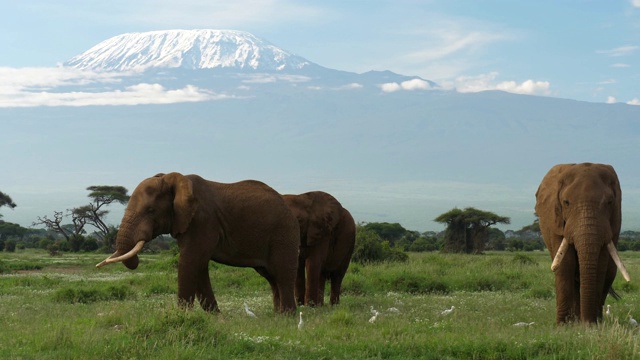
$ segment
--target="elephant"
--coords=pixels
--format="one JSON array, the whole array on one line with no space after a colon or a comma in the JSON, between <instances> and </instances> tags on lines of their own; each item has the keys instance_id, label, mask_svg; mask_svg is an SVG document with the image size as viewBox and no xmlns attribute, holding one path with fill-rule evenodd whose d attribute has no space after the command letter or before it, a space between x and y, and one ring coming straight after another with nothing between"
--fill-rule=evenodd
<instances>
[{"instance_id":1,"label":"elephant","mask_svg":"<svg viewBox=\"0 0 640 360\"><path fill-rule=\"evenodd\" d=\"M551 268L555 275L556 301L556 324L577 320L586 323L594 323L601 319L604 304L608 293L615 294L611 288L618 268L628 282L629 276L616 250L621 224L621 190L617 174L612 166L604 164L584 163L580 164L560 164L552 167L543 179L536 193L536 202L535 211L539 218L539 226L546 246L553 260Z\"/></svg>"},{"instance_id":2,"label":"elephant","mask_svg":"<svg viewBox=\"0 0 640 360\"><path fill-rule=\"evenodd\" d=\"M178 301L180 306L191 307L196 297L204 310L211 312L220 312L212 290L208 267L209 260L232 266L254 268L259 274L267 279L272 289L274 311L294 314L296 307L294 291L299 243L299 231L298 222L291 212L280 194L262 182L250 180L227 184L206 180L197 175L185 175L173 172L168 174L159 174L142 181L133 192L127 206L117 235L115 253L95 266L100 267L109 263L122 262L128 269L136 269L139 262L138 253L147 242L162 234L170 234L177 239L179 250L178 275Z\"/></svg>"},{"instance_id":3,"label":"elephant","mask_svg":"<svg viewBox=\"0 0 640 360\"><path fill-rule=\"evenodd\" d=\"M340 298L342 281L346 273L354 250L356 229L355 222L349 211L343 207L332 195L321 191L312 191L298 195L288 194L282 196L299 223L300 233L300 251L298 259L298 274L296 280L295 294L298 304L307 306L324 305L324 290L327 279L331 279L330 304L334 305L339 304Z\"/></svg>"}]
</instances>

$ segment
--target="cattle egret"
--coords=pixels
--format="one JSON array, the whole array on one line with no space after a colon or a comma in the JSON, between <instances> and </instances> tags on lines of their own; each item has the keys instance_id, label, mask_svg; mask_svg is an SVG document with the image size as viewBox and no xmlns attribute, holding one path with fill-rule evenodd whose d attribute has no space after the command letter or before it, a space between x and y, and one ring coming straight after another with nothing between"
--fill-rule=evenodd
<instances>
[{"instance_id":1,"label":"cattle egret","mask_svg":"<svg viewBox=\"0 0 640 360\"><path fill-rule=\"evenodd\" d=\"M304 325L304 322L302 317L303 313L304 312L300 312L299 315L299 317L298 330L302 330Z\"/></svg>"},{"instance_id":2,"label":"cattle egret","mask_svg":"<svg viewBox=\"0 0 640 360\"><path fill-rule=\"evenodd\" d=\"M611 309L610 305L607 305L606 314L609 318L611 315Z\"/></svg>"},{"instance_id":3,"label":"cattle egret","mask_svg":"<svg viewBox=\"0 0 640 360\"><path fill-rule=\"evenodd\" d=\"M371 307L370 305L370 311L371 315L375 315L377 312L372 305Z\"/></svg>"},{"instance_id":4,"label":"cattle egret","mask_svg":"<svg viewBox=\"0 0 640 360\"><path fill-rule=\"evenodd\" d=\"M520 322L513 324L513 326L520 327L526 327L530 326L534 324L534 322L526 323L528 322Z\"/></svg>"},{"instance_id":5,"label":"cattle egret","mask_svg":"<svg viewBox=\"0 0 640 360\"><path fill-rule=\"evenodd\" d=\"M446 309L440 313L442 314L440 315L444 315L445 316L450 314L454 311L455 307L456 306L452 306L450 309Z\"/></svg>"},{"instance_id":6,"label":"cattle egret","mask_svg":"<svg viewBox=\"0 0 640 360\"><path fill-rule=\"evenodd\" d=\"M257 317L251 310L248 306L247 303L244 303L244 307L246 314L250 317L255 318Z\"/></svg>"},{"instance_id":7,"label":"cattle egret","mask_svg":"<svg viewBox=\"0 0 640 360\"><path fill-rule=\"evenodd\" d=\"M379 312L375 310L373 310L374 314L369 320L369 322L373 324L376 320L378 315L379 315Z\"/></svg>"},{"instance_id":8,"label":"cattle egret","mask_svg":"<svg viewBox=\"0 0 640 360\"><path fill-rule=\"evenodd\" d=\"M638 322L633 318L631 314L629 314L629 324L634 327L637 327L638 326Z\"/></svg>"},{"instance_id":9,"label":"cattle egret","mask_svg":"<svg viewBox=\"0 0 640 360\"><path fill-rule=\"evenodd\" d=\"M391 313L400 313L399 309L398 309L394 307L390 307L392 308L388 308L387 311Z\"/></svg>"}]
</instances>

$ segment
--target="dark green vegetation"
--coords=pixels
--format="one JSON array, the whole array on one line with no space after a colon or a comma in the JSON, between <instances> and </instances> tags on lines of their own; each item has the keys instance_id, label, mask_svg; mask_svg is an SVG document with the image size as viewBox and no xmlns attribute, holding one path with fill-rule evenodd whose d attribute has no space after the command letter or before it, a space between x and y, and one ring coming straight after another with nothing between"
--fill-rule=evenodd
<instances>
[{"instance_id":1,"label":"dark green vegetation","mask_svg":"<svg viewBox=\"0 0 640 360\"><path fill-rule=\"evenodd\" d=\"M407 261L352 264L344 280L341 304L336 307L303 308L304 328L298 331L298 317L277 315L273 312L269 284L252 270L210 263L210 273L222 313L213 315L203 312L198 305L188 312L176 306L176 256L171 253L142 255L139 270L131 271L118 264L95 270L94 264L103 259L103 254L75 253L52 257L45 251L28 249L0 253L0 268L5 269L0 278L0 359L45 358L58 359L119 358L187 359L191 358L290 359L307 358L322 359L405 359L409 358L446 359L472 358L481 359L605 359L638 358L639 330L626 325L627 314L640 318L640 292L635 284L640 268L640 254L628 251L621 254L634 282L627 284L619 276L613 286L623 296L620 301L608 300L615 315L596 326L572 325L556 327L553 275L549 269L551 260L547 252L488 252L482 255L427 253L409 253ZM242 308L245 301L257 315L257 319L247 317ZM381 313L373 324L369 322L371 306ZM455 305L452 315L442 316L441 311ZM512 326L518 322L535 322L529 327Z\"/></svg>"}]
</instances>

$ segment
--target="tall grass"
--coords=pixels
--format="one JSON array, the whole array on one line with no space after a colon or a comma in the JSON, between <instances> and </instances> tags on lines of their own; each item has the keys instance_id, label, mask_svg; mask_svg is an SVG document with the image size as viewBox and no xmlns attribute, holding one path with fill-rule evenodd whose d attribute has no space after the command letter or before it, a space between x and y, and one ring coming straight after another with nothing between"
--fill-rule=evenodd
<instances>
[{"instance_id":1,"label":"tall grass","mask_svg":"<svg viewBox=\"0 0 640 360\"><path fill-rule=\"evenodd\" d=\"M556 327L553 275L549 269L550 259L547 253L493 253L482 255L411 254L408 262L399 264L352 265L344 281L341 304L335 307L302 308L305 326L298 331L298 317L273 314L269 284L253 270L211 264L210 272L221 314L204 313L197 305L189 311L176 307L176 274L174 258L170 255L143 255L138 270L130 271L118 264L99 269L93 267L103 255L49 257L43 251L13 254L0 254L0 261L20 267L21 263L36 263L42 266L40 270L13 270L0 276L0 359L43 358L58 359L125 358L184 359L198 358L253 359L257 358L298 359L403 359L412 358L435 359L575 359L606 359L639 358L638 329L628 326L627 314L640 318L637 286L625 286L620 278L613 285L623 298L618 301L608 300L615 314L594 327L575 324ZM626 252L621 254L634 281L640 272L640 254ZM247 318L242 305L246 301L258 318ZM371 306L381 313L374 323L369 323ZM452 315L443 316L440 311L455 305ZM535 322L530 327L514 327L515 322Z\"/></svg>"}]
</instances>

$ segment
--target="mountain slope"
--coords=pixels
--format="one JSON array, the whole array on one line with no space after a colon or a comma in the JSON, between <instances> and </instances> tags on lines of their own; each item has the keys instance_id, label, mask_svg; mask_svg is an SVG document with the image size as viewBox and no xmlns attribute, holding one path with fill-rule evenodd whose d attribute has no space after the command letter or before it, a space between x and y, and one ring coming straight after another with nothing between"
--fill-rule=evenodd
<instances>
[{"instance_id":1,"label":"mountain slope","mask_svg":"<svg viewBox=\"0 0 640 360\"><path fill-rule=\"evenodd\" d=\"M137 33L129 33L116 36L101 42L87 51L69 60L65 65L78 68L111 71L145 70L149 68L174 68L195 69L232 68L246 70L276 71L302 69L313 64L307 60L285 51L247 32L231 30L168 30Z\"/></svg>"}]
</instances>

